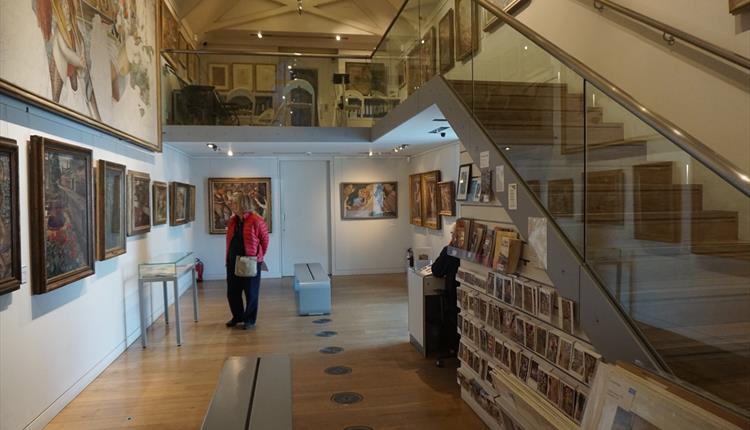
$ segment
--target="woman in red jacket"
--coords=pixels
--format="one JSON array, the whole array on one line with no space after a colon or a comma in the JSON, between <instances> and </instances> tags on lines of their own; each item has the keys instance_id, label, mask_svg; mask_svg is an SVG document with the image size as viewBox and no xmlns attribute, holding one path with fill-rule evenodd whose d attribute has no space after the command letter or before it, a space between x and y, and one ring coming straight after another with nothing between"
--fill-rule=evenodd
<instances>
[{"instance_id":1,"label":"woman in red jacket","mask_svg":"<svg viewBox=\"0 0 750 430\"><path fill-rule=\"evenodd\" d=\"M257 319L259 291L261 276L261 266L269 244L269 238L268 229L262 217L254 212L254 203L240 193L235 193L230 200L232 215L228 221L226 243L227 291L227 297L233 318L226 323L227 327L233 327L240 323L245 330L254 328ZM257 256L258 266L257 275L251 278L235 276L235 266L236 256ZM242 297L244 291L246 304Z\"/></svg>"}]
</instances>

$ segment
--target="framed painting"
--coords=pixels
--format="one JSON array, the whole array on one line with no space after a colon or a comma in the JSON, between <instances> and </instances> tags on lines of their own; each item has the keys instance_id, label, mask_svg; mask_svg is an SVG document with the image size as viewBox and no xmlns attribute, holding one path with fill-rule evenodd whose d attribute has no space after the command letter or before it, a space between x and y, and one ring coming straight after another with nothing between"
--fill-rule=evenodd
<instances>
[{"instance_id":1,"label":"framed painting","mask_svg":"<svg viewBox=\"0 0 750 430\"><path fill-rule=\"evenodd\" d=\"M556 180L549 180L547 190L548 209L551 214L558 217L573 217L574 213L574 183L573 179L560 179Z\"/></svg>"},{"instance_id":2,"label":"framed painting","mask_svg":"<svg viewBox=\"0 0 750 430\"><path fill-rule=\"evenodd\" d=\"M346 90L354 90L358 91L365 96L369 96L378 93L384 96L387 94L386 84L387 86L385 64L381 63L353 62L345 62L345 73L349 75L349 82L346 86Z\"/></svg>"},{"instance_id":3,"label":"framed painting","mask_svg":"<svg viewBox=\"0 0 750 430\"><path fill-rule=\"evenodd\" d=\"M527 184L529 188L537 197L537 198L541 199L541 182L538 180L533 179L535 180L529 180L528 179Z\"/></svg>"},{"instance_id":4,"label":"framed painting","mask_svg":"<svg viewBox=\"0 0 750 430\"><path fill-rule=\"evenodd\" d=\"M232 88L243 88L253 92L255 83L254 70L254 64L232 64Z\"/></svg>"},{"instance_id":5,"label":"framed painting","mask_svg":"<svg viewBox=\"0 0 750 430\"><path fill-rule=\"evenodd\" d=\"M160 125L158 60L157 31L157 0L131 1L4 1L0 3L0 39L3 43L0 65L0 93L7 93L26 102L152 151L161 151L161 134ZM40 54L30 56L31 52Z\"/></svg>"},{"instance_id":6,"label":"framed painting","mask_svg":"<svg viewBox=\"0 0 750 430\"><path fill-rule=\"evenodd\" d=\"M171 10L166 0L159 0L161 9L161 25L160 29L161 39L161 49L177 49L178 47L180 34L178 22Z\"/></svg>"},{"instance_id":7,"label":"framed painting","mask_svg":"<svg viewBox=\"0 0 750 430\"><path fill-rule=\"evenodd\" d=\"M16 141L0 137L0 295L9 293L19 288L21 281L21 264L19 218L19 192L18 161L18 149Z\"/></svg>"},{"instance_id":8,"label":"framed painting","mask_svg":"<svg viewBox=\"0 0 750 430\"><path fill-rule=\"evenodd\" d=\"M270 233L272 229L272 198L271 178L208 178L208 184L209 208L208 212L209 218L209 234L226 234L227 225L232 213L230 200L237 194L245 200L245 205L254 207L257 214L263 217Z\"/></svg>"},{"instance_id":9,"label":"framed painting","mask_svg":"<svg viewBox=\"0 0 750 430\"><path fill-rule=\"evenodd\" d=\"M191 184L189 187L188 210L188 221L191 222L195 221L196 209L195 210L196 204L196 186Z\"/></svg>"},{"instance_id":10,"label":"framed painting","mask_svg":"<svg viewBox=\"0 0 750 430\"><path fill-rule=\"evenodd\" d=\"M475 52L478 46L478 38L477 9L473 0L455 0L456 40L456 56L458 60L463 61L471 57Z\"/></svg>"},{"instance_id":11,"label":"framed painting","mask_svg":"<svg viewBox=\"0 0 750 430\"><path fill-rule=\"evenodd\" d=\"M229 66L226 64L208 64L208 71L209 85L213 86L217 90L221 91L230 89L229 72Z\"/></svg>"},{"instance_id":12,"label":"framed painting","mask_svg":"<svg viewBox=\"0 0 750 430\"><path fill-rule=\"evenodd\" d=\"M406 84L406 59L403 59L398 62L396 66L397 68L397 80L399 89L403 88Z\"/></svg>"},{"instance_id":13,"label":"framed painting","mask_svg":"<svg viewBox=\"0 0 750 430\"><path fill-rule=\"evenodd\" d=\"M163 225L167 223L168 215L168 187L166 182L157 181L153 181L152 186L152 213L153 211L152 222L152 226Z\"/></svg>"},{"instance_id":14,"label":"framed painting","mask_svg":"<svg viewBox=\"0 0 750 430\"><path fill-rule=\"evenodd\" d=\"M97 164L96 195L97 260L106 260L125 253L126 249L126 235L127 231L126 218L126 195L127 183L126 166L104 160L99 160Z\"/></svg>"},{"instance_id":15,"label":"framed painting","mask_svg":"<svg viewBox=\"0 0 750 430\"><path fill-rule=\"evenodd\" d=\"M375 182L373 183L341 183L341 220L348 220L379 219L386 218L398 218L398 207L397 182Z\"/></svg>"},{"instance_id":16,"label":"framed painting","mask_svg":"<svg viewBox=\"0 0 750 430\"><path fill-rule=\"evenodd\" d=\"M456 200L462 201L466 201L469 196L471 180L472 168L472 164L464 164L460 166L459 171L457 182Z\"/></svg>"},{"instance_id":17,"label":"framed painting","mask_svg":"<svg viewBox=\"0 0 750 430\"><path fill-rule=\"evenodd\" d=\"M135 171L128 171L128 236L133 236L149 232L151 228L151 201L150 190L151 186L149 174Z\"/></svg>"},{"instance_id":18,"label":"framed painting","mask_svg":"<svg viewBox=\"0 0 750 430\"><path fill-rule=\"evenodd\" d=\"M30 143L29 175L31 250L31 267L35 268L31 290L36 294L43 294L94 274L95 252L93 165L92 150L38 136L32 136Z\"/></svg>"},{"instance_id":19,"label":"framed painting","mask_svg":"<svg viewBox=\"0 0 750 430\"><path fill-rule=\"evenodd\" d=\"M436 61L437 63L436 50L436 34L434 26L430 28L423 36L421 40L421 48L422 70L423 82L427 82L436 74L437 68Z\"/></svg>"},{"instance_id":20,"label":"framed painting","mask_svg":"<svg viewBox=\"0 0 750 430\"><path fill-rule=\"evenodd\" d=\"M189 222L189 212L190 184L174 181L170 183L169 202L170 225L173 226L183 225Z\"/></svg>"},{"instance_id":21,"label":"framed painting","mask_svg":"<svg viewBox=\"0 0 750 430\"><path fill-rule=\"evenodd\" d=\"M409 184L410 215L410 223L417 226L423 226L422 205L422 194L421 189L422 183L421 178L421 174L410 175Z\"/></svg>"},{"instance_id":22,"label":"framed painting","mask_svg":"<svg viewBox=\"0 0 750 430\"><path fill-rule=\"evenodd\" d=\"M443 216L455 216L455 181L446 181L438 183L439 203L439 214Z\"/></svg>"},{"instance_id":23,"label":"framed painting","mask_svg":"<svg viewBox=\"0 0 750 430\"><path fill-rule=\"evenodd\" d=\"M274 92L276 89L276 64L255 64L255 91L262 92Z\"/></svg>"},{"instance_id":24,"label":"framed painting","mask_svg":"<svg viewBox=\"0 0 750 430\"><path fill-rule=\"evenodd\" d=\"M586 206L586 221L594 223L613 224L624 225L624 182L625 178L623 169L592 172L587 173Z\"/></svg>"},{"instance_id":25,"label":"framed painting","mask_svg":"<svg viewBox=\"0 0 750 430\"><path fill-rule=\"evenodd\" d=\"M437 230L441 229L441 218L439 213L438 184L440 181L440 170L428 172L421 174L421 180L422 226Z\"/></svg>"},{"instance_id":26,"label":"framed painting","mask_svg":"<svg viewBox=\"0 0 750 430\"><path fill-rule=\"evenodd\" d=\"M531 0L488 0L508 14L514 14L527 4ZM498 19L494 14L483 8L482 7L483 19L483 27L484 31L491 31L498 26L500 21Z\"/></svg>"},{"instance_id":27,"label":"framed painting","mask_svg":"<svg viewBox=\"0 0 750 430\"><path fill-rule=\"evenodd\" d=\"M438 26L439 68L441 73L444 74L451 70L454 66L455 56L454 52L455 48L454 33L454 14L453 9L449 9L440 21Z\"/></svg>"}]
</instances>

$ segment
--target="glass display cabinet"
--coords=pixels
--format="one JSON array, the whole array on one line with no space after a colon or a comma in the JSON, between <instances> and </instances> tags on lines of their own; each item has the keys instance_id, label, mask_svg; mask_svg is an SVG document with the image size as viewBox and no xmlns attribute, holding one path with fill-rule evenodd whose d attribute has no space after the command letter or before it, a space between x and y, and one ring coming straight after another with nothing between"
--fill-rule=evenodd
<instances>
[{"instance_id":1,"label":"glass display cabinet","mask_svg":"<svg viewBox=\"0 0 750 430\"><path fill-rule=\"evenodd\" d=\"M174 305L176 329L176 337L177 345L181 346L181 335L179 293L179 279L190 273L191 286L193 297L194 321L198 322L198 307L197 288L193 252L189 251L166 253L157 255L139 264L139 302L142 333L141 339L144 349L148 343L148 334L150 306L147 306L146 289L151 283L158 282L162 283L164 307L164 316L165 324L169 324L168 299L168 282L172 283L174 291Z\"/></svg>"}]
</instances>

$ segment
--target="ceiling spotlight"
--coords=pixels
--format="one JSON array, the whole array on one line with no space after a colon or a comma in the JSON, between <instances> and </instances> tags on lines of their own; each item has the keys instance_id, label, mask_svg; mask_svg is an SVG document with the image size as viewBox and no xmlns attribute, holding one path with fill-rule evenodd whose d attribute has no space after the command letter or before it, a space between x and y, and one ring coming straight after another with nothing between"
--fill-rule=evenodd
<instances>
[{"instance_id":1,"label":"ceiling spotlight","mask_svg":"<svg viewBox=\"0 0 750 430\"><path fill-rule=\"evenodd\" d=\"M234 153L233 153L232 149L229 149L227 152L227 156L232 157L233 157Z\"/></svg>"},{"instance_id":2,"label":"ceiling spotlight","mask_svg":"<svg viewBox=\"0 0 750 430\"><path fill-rule=\"evenodd\" d=\"M340 41L341 40L341 36L340 35L336 35L335 38L336 41Z\"/></svg>"},{"instance_id":3,"label":"ceiling spotlight","mask_svg":"<svg viewBox=\"0 0 750 430\"><path fill-rule=\"evenodd\" d=\"M421 44L424 44L425 42L425 40L423 39L421 39Z\"/></svg>"},{"instance_id":4,"label":"ceiling spotlight","mask_svg":"<svg viewBox=\"0 0 750 430\"><path fill-rule=\"evenodd\" d=\"M505 147L505 150L508 151L512 148L509 147Z\"/></svg>"},{"instance_id":5,"label":"ceiling spotlight","mask_svg":"<svg viewBox=\"0 0 750 430\"><path fill-rule=\"evenodd\" d=\"M374 156L373 155L373 152L370 148L368 155L370 157Z\"/></svg>"},{"instance_id":6,"label":"ceiling spotlight","mask_svg":"<svg viewBox=\"0 0 750 430\"><path fill-rule=\"evenodd\" d=\"M259 30L257 33L257 37L260 39L264 38L263 37L263 35L261 31Z\"/></svg>"},{"instance_id":7,"label":"ceiling spotlight","mask_svg":"<svg viewBox=\"0 0 750 430\"><path fill-rule=\"evenodd\" d=\"M303 8L302 5L302 0L298 0L297 3L297 10L299 15L302 15Z\"/></svg>"},{"instance_id":8,"label":"ceiling spotlight","mask_svg":"<svg viewBox=\"0 0 750 430\"><path fill-rule=\"evenodd\" d=\"M292 65L288 65L287 67L290 71L292 69Z\"/></svg>"},{"instance_id":9,"label":"ceiling spotlight","mask_svg":"<svg viewBox=\"0 0 750 430\"><path fill-rule=\"evenodd\" d=\"M214 151L215 151L219 148L218 147L216 144L212 143L207 143L206 146L210 149Z\"/></svg>"}]
</instances>

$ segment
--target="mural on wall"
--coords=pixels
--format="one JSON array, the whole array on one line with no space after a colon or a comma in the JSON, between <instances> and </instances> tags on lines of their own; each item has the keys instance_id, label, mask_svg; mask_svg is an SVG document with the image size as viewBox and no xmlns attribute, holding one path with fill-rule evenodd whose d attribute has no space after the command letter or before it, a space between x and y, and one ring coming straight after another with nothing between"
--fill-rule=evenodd
<instances>
[{"instance_id":1,"label":"mural on wall","mask_svg":"<svg viewBox=\"0 0 750 430\"><path fill-rule=\"evenodd\" d=\"M21 279L21 264L19 226L19 201L18 192L19 188L18 177L18 148L14 140L0 138L0 294L8 293L19 288Z\"/></svg>"},{"instance_id":2,"label":"mural on wall","mask_svg":"<svg viewBox=\"0 0 750 430\"><path fill-rule=\"evenodd\" d=\"M99 128L152 150L161 150L158 119L155 35L156 31L156 7L154 0L132 1L101 0L18 0L0 2L0 38L3 42L2 60L0 64L0 89L11 93Z\"/></svg>"},{"instance_id":3,"label":"mural on wall","mask_svg":"<svg viewBox=\"0 0 750 430\"><path fill-rule=\"evenodd\" d=\"M167 208L168 207L167 200L168 196L167 185L165 182L153 181L152 186L152 208L153 214L152 225L156 226L166 224L168 215Z\"/></svg>"},{"instance_id":4,"label":"mural on wall","mask_svg":"<svg viewBox=\"0 0 750 430\"><path fill-rule=\"evenodd\" d=\"M32 135L29 180L31 201L30 216L32 267L36 267L32 287L35 294L42 294L93 274L94 268L93 169L92 151L87 149Z\"/></svg>"},{"instance_id":5,"label":"mural on wall","mask_svg":"<svg viewBox=\"0 0 750 430\"><path fill-rule=\"evenodd\" d=\"M97 224L97 259L102 260L109 259L126 252L126 215L125 211L126 203L126 166L103 160L99 160L97 170L97 212L96 216Z\"/></svg>"},{"instance_id":6,"label":"mural on wall","mask_svg":"<svg viewBox=\"0 0 750 430\"><path fill-rule=\"evenodd\" d=\"M151 227L151 218L150 175L142 172L128 171L128 207L129 211L128 234L130 236L146 233L150 231Z\"/></svg>"},{"instance_id":7,"label":"mural on wall","mask_svg":"<svg viewBox=\"0 0 750 430\"><path fill-rule=\"evenodd\" d=\"M341 215L342 219L363 219L396 218L398 215L397 207L398 199L396 182L380 182L376 183L341 183Z\"/></svg>"},{"instance_id":8,"label":"mural on wall","mask_svg":"<svg viewBox=\"0 0 750 430\"><path fill-rule=\"evenodd\" d=\"M231 199L236 196L243 199L246 207L253 205L257 214L263 217L270 234L272 230L272 207L271 178L209 178L208 182L209 196L209 234L226 234L227 225L232 213L230 203Z\"/></svg>"}]
</instances>

